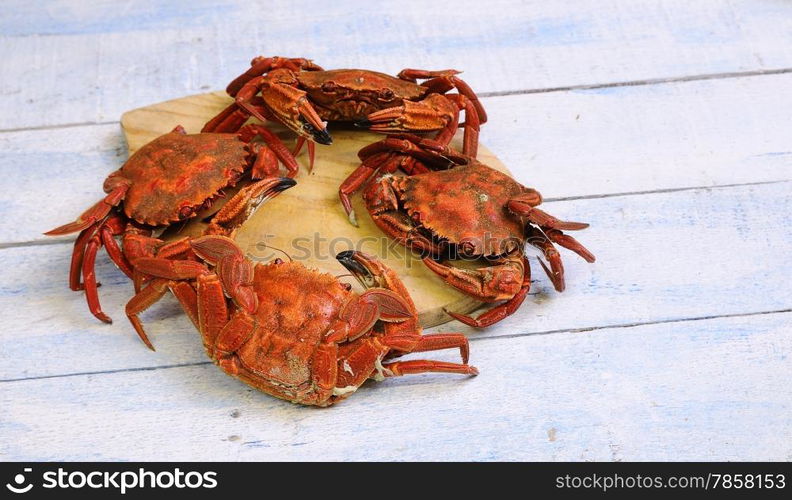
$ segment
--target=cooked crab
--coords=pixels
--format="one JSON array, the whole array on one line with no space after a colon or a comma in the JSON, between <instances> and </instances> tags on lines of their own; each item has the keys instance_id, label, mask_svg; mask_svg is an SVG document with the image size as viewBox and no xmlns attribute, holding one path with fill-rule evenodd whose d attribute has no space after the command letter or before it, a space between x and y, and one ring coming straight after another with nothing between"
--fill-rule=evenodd
<instances>
[{"instance_id":1,"label":"cooked crab","mask_svg":"<svg viewBox=\"0 0 792 500\"><path fill-rule=\"evenodd\" d=\"M324 70L309 60L300 58L258 57L251 62L251 68L230 83L226 90L236 100L204 126L204 132L234 132L252 116L262 121L271 120L281 123L299 136L295 154L307 140L312 167L314 155L314 142L330 144L332 139L326 128L326 121L355 122L357 126L384 133L403 132L423 133L436 132L435 140L448 143L459 126L460 111L465 110L465 129L464 153L476 156L479 125L487 120L484 109L472 89L458 77L459 71L451 70L431 71L405 68L396 77L374 71L355 69ZM448 94L455 88L459 93ZM419 85L417 80L426 80Z\"/></svg>"},{"instance_id":2,"label":"cooked crab","mask_svg":"<svg viewBox=\"0 0 792 500\"><path fill-rule=\"evenodd\" d=\"M69 283L72 290L85 290L89 309L99 320L110 323L111 319L100 309L94 265L98 249L104 246L112 261L129 277L133 277L132 260L141 256L176 255L190 251L184 239L167 244L151 234L172 224L192 218L224 194L224 190L234 186L248 172L253 179L267 178L239 191L213 218L207 231L213 234L231 234L263 200L294 184L291 179L276 177L280 160L293 176L298 166L286 149L268 129L258 125L248 125L235 134L187 134L181 126L155 139L133 154L122 167L108 176L104 183L105 197L82 214L74 221L44 233L51 236L80 232L75 242L71 263ZM122 235L122 246L115 240ZM263 141L254 141L259 136Z\"/></svg>"},{"instance_id":3,"label":"cooked crab","mask_svg":"<svg viewBox=\"0 0 792 500\"><path fill-rule=\"evenodd\" d=\"M536 207L543 202L540 193L470 157L437 142L412 136L389 138L364 148L359 154L363 163L351 177L369 182L363 196L368 210L378 227L402 244L420 252L426 265L453 287L484 302L503 302L476 319L449 311L452 317L472 326L481 327L490 325L515 312L530 289L530 269L524 254L525 242L540 249L550 265L538 260L559 292L565 288L563 263L554 243L574 251L590 263L595 261L594 255L563 230L583 230L589 224L559 220ZM404 176L392 175L403 157L417 159L423 173ZM448 261L472 261L483 263L484 267L448 265Z\"/></svg>"},{"instance_id":4,"label":"cooked crab","mask_svg":"<svg viewBox=\"0 0 792 500\"><path fill-rule=\"evenodd\" d=\"M205 236L189 242L200 261L153 258L140 258L135 263L136 269L155 278L127 305L127 313L140 337L152 346L137 316L171 289L201 334L206 352L225 372L266 393L295 403L328 406L346 398L368 379L428 372L441 372L475 375L478 371L468 364L468 340L460 333L422 335L414 305L402 283L392 271L368 255L352 251L342 252L337 259L369 289L359 295L336 277L306 268L299 263L276 260L266 264L253 264L231 239L221 236ZM448 348L460 349L462 364L430 360L382 361L394 354L430 351Z\"/></svg>"}]
</instances>

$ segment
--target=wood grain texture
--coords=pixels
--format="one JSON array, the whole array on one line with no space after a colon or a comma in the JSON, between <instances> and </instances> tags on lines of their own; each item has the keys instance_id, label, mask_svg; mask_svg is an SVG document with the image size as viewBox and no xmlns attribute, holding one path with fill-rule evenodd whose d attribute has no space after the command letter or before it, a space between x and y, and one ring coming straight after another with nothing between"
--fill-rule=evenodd
<instances>
[{"instance_id":1,"label":"wood grain texture","mask_svg":"<svg viewBox=\"0 0 792 500\"><path fill-rule=\"evenodd\" d=\"M188 3L159 1L127 2L104 0L87 3L61 1L44 4L15 0L5 2L0 27L0 108L15 111L0 115L0 130L114 120L126 110L185 95L219 89L248 66L251 57L260 54L310 57L329 68L360 67L394 73L405 67L436 69L455 67L465 70L465 77L477 92L514 91L697 75L792 68L792 54L787 48L792 40L792 5L785 2L744 0L655 1L583 0L568 2L492 1L485 10L475 0L463 0L432 8L419 0L380 3L343 0L318 4L309 0L256 2L197 0ZM440 18L429 13L443 11Z\"/></svg>"},{"instance_id":2,"label":"wood grain texture","mask_svg":"<svg viewBox=\"0 0 792 500\"><path fill-rule=\"evenodd\" d=\"M0 383L0 435L13 438L0 440L0 457L9 460L523 460L792 460L789 359L792 354L791 313L601 330L594 332L473 341L471 360L482 372L472 380L439 374L404 377L366 385L341 405L327 409L303 408L268 397L229 377L213 365Z\"/></svg>"},{"instance_id":3,"label":"wood grain texture","mask_svg":"<svg viewBox=\"0 0 792 500\"><path fill-rule=\"evenodd\" d=\"M495 97L482 100L491 118L481 131L481 140L508 164L519 181L538 188L548 199L582 196L792 179L792 155L788 130L792 99L785 98L785 88L792 86L792 74L760 77L666 84L593 91ZM102 195L101 184L107 174L121 166L126 157L126 147L118 124L0 133L0 169L15 181L0 183L0 207L5 215L0 220L0 245L34 241L52 241L41 233L74 218ZM23 197L15 195L21 190L28 194ZM68 181L68 192L62 188Z\"/></svg>"},{"instance_id":4,"label":"wood grain texture","mask_svg":"<svg viewBox=\"0 0 792 500\"><path fill-rule=\"evenodd\" d=\"M564 293L556 293L533 259L534 281L531 294L518 312L491 329L472 330L453 322L443 327L443 331L465 331L474 339L641 323L792 309L792 291L787 283L792 271L788 248L792 233L786 217L792 208L789 196L790 183L773 184L578 200L548 203L548 209L560 217L588 219L593 225L578 236L598 257L596 264L588 264L569 252L563 252L568 286ZM206 359L194 329L171 297L142 316L159 351L154 355L142 346L123 314L123 306L133 292L127 279L104 258L99 266L100 294L105 311L118 321L111 326L100 324L87 312L83 294L69 291L66 282L71 245L61 244L0 250L0 263L5 270L0 276L0 307L6 312L0 357L0 380L200 362Z\"/></svg>"}]
</instances>

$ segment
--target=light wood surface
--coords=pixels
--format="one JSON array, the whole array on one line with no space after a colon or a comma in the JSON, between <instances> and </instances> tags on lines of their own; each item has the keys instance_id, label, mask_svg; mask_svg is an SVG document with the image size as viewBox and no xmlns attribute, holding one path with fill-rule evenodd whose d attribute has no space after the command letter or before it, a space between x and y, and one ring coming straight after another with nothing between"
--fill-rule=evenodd
<instances>
[{"instance_id":1,"label":"light wood surface","mask_svg":"<svg viewBox=\"0 0 792 500\"><path fill-rule=\"evenodd\" d=\"M396 245L379 230L368 215L359 192L352 198L359 226L353 226L343 211L338 198L338 186L361 164L356 153L363 147L383 139L382 135L330 126L334 144L329 147L317 146L315 170L309 171L306 147L300 157L301 169L296 178L298 185L270 202L250 218L237 233L235 240L252 260L266 262L278 257L295 259L307 267L336 275L347 274L345 269L334 259L337 253L348 249L360 250L377 256L400 276L417 306L421 323L426 328L452 320L445 310L468 314L483 304L445 284L443 280L425 266L417 256L400 245ZM131 154L143 145L181 124L190 133L198 133L206 122L228 106L233 101L223 91L185 97L125 112L121 118L121 125ZM206 226L200 215L193 222L170 231L171 236L200 235ZM508 173L504 165L482 144L477 158L491 167ZM293 148L294 136L285 127L269 123L268 127L279 134L286 144ZM451 145L461 149L461 130Z\"/></svg>"},{"instance_id":2,"label":"light wood surface","mask_svg":"<svg viewBox=\"0 0 792 500\"><path fill-rule=\"evenodd\" d=\"M269 2L267 9L252 2L193 0L187 7L176 2L36 2L8 0L0 17L0 171L0 311L0 457L4 460L64 459L233 460L413 460L792 460L792 290L789 284L792 96L792 3L773 0L622 0L497 2L482 10L480 2L461 0L428 8L425 2ZM522 183L540 188L552 213L593 223L580 237L599 258L593 265L567 257L568 290L557 295L540 275L520 312L483 333L451 323L430 331L464 331L471 337L471 362L482 370L475 380L430 374L368 384L337 408L318 410L295 407L251 390L208 363L189 321L170 297L144 315L159 351L145 350L122 317L130 283L102 256L97 264L103 305L117 321L109 326L96 323L86 311L83 295L68 291L66 280L71 239L45 239L40 233L69 220L100 196L102 179L125 161L127 148L118 121L123 111L186 95L220 89L259 53L311 57L327 67L363 67L393 73L404 67L465 69L464 79L481 94L490 117L480 136ZM428 11L443 10L443 23Z\"/></svg>"}]
</instances>

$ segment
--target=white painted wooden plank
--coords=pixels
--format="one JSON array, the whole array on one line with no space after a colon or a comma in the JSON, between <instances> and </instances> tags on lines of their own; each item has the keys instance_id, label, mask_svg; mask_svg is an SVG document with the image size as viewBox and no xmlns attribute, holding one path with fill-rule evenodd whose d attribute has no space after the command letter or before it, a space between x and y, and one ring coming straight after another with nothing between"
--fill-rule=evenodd
<instances>
[{"instance_id":1,"label":"white painted wooden plank","mask_svg":"<svg viewBox=\"0 0 792 500\"><path fill-rule=\"evenodd\" d=\"M502 158L519 180L534 186L550 198L792 179L792 155L788 130L792 101L787 90L792 84L792 75L770 76L617 88L598 91L570 92L484 98L492 119L482 130L482 141ZM0 170L14 182L0 183L0 244L45 240L41 233L75 217L101 196L101 184L106 175L123 164L125 147L117 124L56 129L0 133ZM322 151L320 147L317 168L321 168Z\"/></svg>"},{"instance_id":2,"label":"white painted wooden plank","mask_svg":"<svg viewBox=\"0 0 792 500\"><path fill-rule=\"evenodd\" d=\"M0 225L0 244L7 244L38 240L48 241L42 233L59 225L64 221L72 220L103 196L102 185L104 179L108 174L122 165L127 156L126 146L118 124L111 124L9 133L0 133L0 171L5 179L0 184L0 211L3 215Z\"/></svg>"},{"instance_id":3,"label":"white painted wooden plank","mask_svg":"<svg viewBox=\"0 0 792 500\"><path fill-rule=\"evenodd\" d=\"M382 3L341 0L332 2L280 1L268 3L195 0L187 6L172 2L61 1L42 4L20 1L4 2L4 14L0 22L0 108L15 110L0 115L0 129L116 120L127 109L210 89L220 89L259 53L310 57L328 67L361 67L394 73L404 67L459 68L478 92L496 92L707 74L792 68L792 55L787 48L792 40L792 4L770 0L655 1L583 0L574 2L490 1L485 10L475 0L460 0L430 7L423 1Z\"/></svg>"},{"instance_id":4,"label":"white painted wooden plank","mask_svg":"<svg viewBox=\"0 0 792 500\"><path fill-rule=\"evenodd\" d=\"M792 87L792 74L627 87L489 98L485 102L493 118L482 133L487 145L524 182L533 183L549 197L565 197L782 180L792 179L792 143L789 132L792 115L792 99L784 89Z\"/></svg>"},{"instance_id":5,"label":"white painted wooden plank","mask_svg":"<svg viewBox=\"0 0 792 500\"><path fill-rule=\"evenodd\" d=\"M320 410L300 407L266 396L223 374L215 365L0 383L0 458L7 460L597 460L792 460L792 395L789 360L792 355L791 313L609 329L591 332L473 341L471 359L482 372L473 380L439 374L404 377L367 385L338 407ZM454 359L450 353L433 353L433 358Z\"/></svg>"},{"instance_id":6,"label":"white painted wooden plank","mask_svg":"<svg viewBox=\"0 0 792 500\"><path fill-rule=\"evenodd\" d=\"M561 218L589 220L593 226L577 235L599 258L591 265L565 251L565 263L568 285L566 292L557 294L534 262L534 286L531 295L516 314L488 330L472 331L454 323L442 326L441 331L463 330L478 339L498 336L792 309L792 293L788 281L792 268L788 253L792 236L787 216L792 209L787 183L577 200L547 203L547 210ZM151 354L138 340L123 314L123 305L131 295L131 284L102 257L98 275L104 285L100 290L105 311L118 321L111 326L100 324L88 313L82 294L69 291L66 284L71 246L63 244L0 250L0 309L4 311L4 327L0 333L0 379L8 379L200 362L205 360L196 332L172 299L143 315L159 352Z\"/></svg>"}]
</instances>

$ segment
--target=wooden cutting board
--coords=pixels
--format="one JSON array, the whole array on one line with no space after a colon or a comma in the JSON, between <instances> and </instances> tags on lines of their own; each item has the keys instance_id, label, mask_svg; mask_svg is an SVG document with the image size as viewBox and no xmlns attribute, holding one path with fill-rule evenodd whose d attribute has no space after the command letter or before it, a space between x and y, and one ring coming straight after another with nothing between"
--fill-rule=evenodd
<instances>
[{"instance_id":1,"label":"wooden cutting board","mask_svg":"<svg viewBox=\"0 0 792 500\"><path fill-rule=\"evenodd\" d=\"M342 250L356 249L378 256L400 275L416 303L423 327L435 326L452 320L442 309L469 313L482 304L448 286L409 251L385 237L368 216L359 193L353 199L360 227L351 226L341 207L337 192L341 183L359 164L357 153L361 148L384 137L370 132L330 126L334 142L331 146L317 145L314 171L309 172L306 148L298 158L301 170L296 178L298 184L269 202L254 214L237 233L236 240L252 260L265 261L278 257L285 258L283 252L307 266L336 275L346 274L346 270L333 257ZM127 141L130 155L144 144L180 125L184 126L188 133L197 133L207 121L228 105L232 101L223 91L180 98L129 111L120 118ZM170 231L171 235L199 235L204 226L199 219ZM479 146L479 160L508 174L506 167L485 147ZM278 124L267 123L289 147L294 144L294 134ZM453 146L460 147L461 131ZM353 282L352 278L341 278Z\"/></svg>"}]
</instances>

